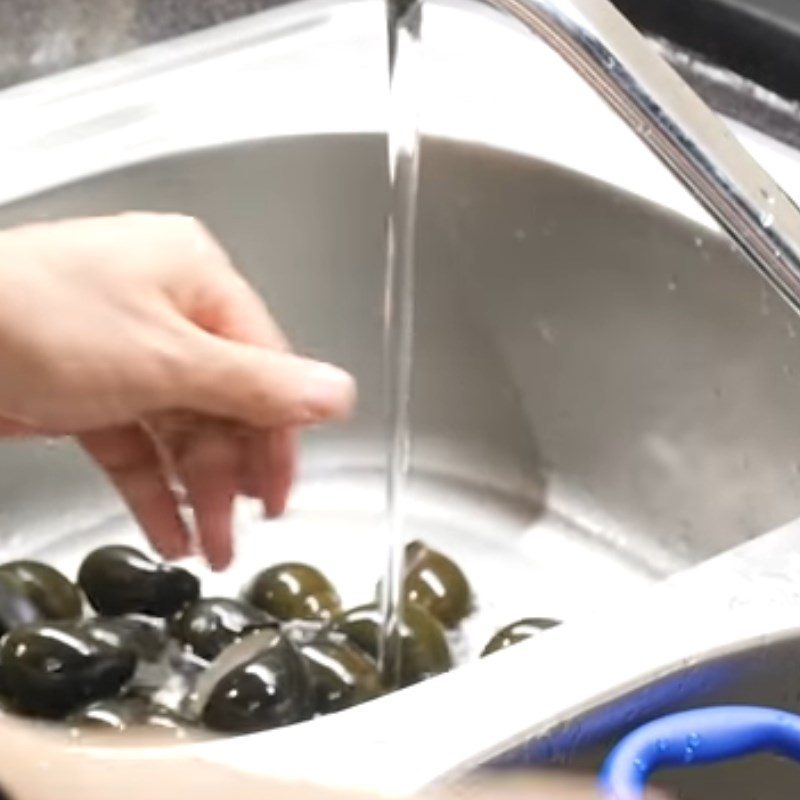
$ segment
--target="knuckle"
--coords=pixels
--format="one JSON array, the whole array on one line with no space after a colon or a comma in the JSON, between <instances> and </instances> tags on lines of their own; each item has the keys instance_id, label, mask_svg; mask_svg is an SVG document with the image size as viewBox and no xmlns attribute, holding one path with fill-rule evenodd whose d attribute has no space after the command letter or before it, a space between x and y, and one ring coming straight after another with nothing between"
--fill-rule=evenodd
<instances>
[{"instance_id":1,"label":"knuckle","mask_svg":"<svg viewBox=\"0 0 800 800\"><path fill-rule=\"evenodd\" d=\"M195 267L201 267L206 278L229 278L232 269L227 255L222 245L202 221L192 216L177 215L174 219L176 232L180 246L193 256L196 262Z\"/></svg>"},{"instance_id":2,"label":"knuckle","mask_svg":"<svg viewBox=\"0 0 800 800\"><path fill-rule=\"evenodd\" d=\"M175 214L170 216L175 229L181 237L183 237L191 244L197 247L207 248L210 244L214 243L214 239L210 232L204 223L194 216L181 214Z\"/></svg>"},{"instance_id":3,"label":"knuckle","mask_svg":"<svg viewBox=\"0 0 800 800\"><path fill-rule=\"evenodd\" d=\"M221 470L233 470L239 460L239 441L228 426L218 420L206 419L199 419L197 428L187 436L183 442L180 452L176 454L178 463L183 471L189 474L204 473L215 473Z\"/></svg>"},{"instance_id":4,"label":"knuckle","mask_svg":"<svg viewBox=\"0 0 800 800\"><path fill-rule=\"evenodd\" d=\"M119 215L116 220L127 226L131 232L140 235L144 234L151 238L155 236L162 247L171 245L177 248L204 246L213 239L203 223L194 217L177 213L159 213L143 211L128 211ZM113 222L115 218L108 218L109 222Z\"/></svg>"},{"instance_id":5,"label":"knuckle","mask_svg":"<svg viewBox=\"0 0 800 800\"><path fill-rule=\"evenodd\" d=\"M157 233L167 242L171 241L181 248L187 246L204 249L214 242L213 237L202 221L191 215L171 212L165 213L130 211L120 215L123 220L134 226L147 228L151 233Z\"/></svg>"},{"instance_id":6,"label":"knuckle","mask_svg":"<svg viewBox=\"0 0 800 800\"><path fill-rule=\"evenodd\" d=\"M174 224L182 226L188 235L194 235L202 233L206 234L206 226L195 216L190 214L180 213L171 213L166 215L167 218L172 220Z\"/></svg>"}]
</instances>

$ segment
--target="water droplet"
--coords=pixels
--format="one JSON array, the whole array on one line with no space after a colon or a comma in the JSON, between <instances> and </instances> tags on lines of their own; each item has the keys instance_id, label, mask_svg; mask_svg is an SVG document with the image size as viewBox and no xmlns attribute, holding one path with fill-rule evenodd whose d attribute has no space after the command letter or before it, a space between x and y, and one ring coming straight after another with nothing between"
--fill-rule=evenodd
<instances>
[{"instance_id":1,"label":"water droplet","mask_svg":"<svg viewBox=\"0 0 800 800\"><path fill-rule=\"evenodd\" d=\"M797 330L790 321L786 321L786 328L788 337L793 339L797 337Z\"/></svg>"},{"instance_id":2,"label":"water droplet","mask_svg":"<svg viewBox=\"0 0 800 800\"><path fill-rule=\"evenodd\" d=\"M549 344L554 344L556 340L556 333L550 323L543 319L539 319L536 323L536 327L543 341Z\"/></svg>"},{"instance_id":3,"label":"water droplet","mask_svg":"<svg viewBox=\"0 0 800 800\"><path fill-rule=\"evenodd\" d=\"M646 764L642 759L636 758L633 763L634 769L641 773L646 773Z\"/></svg>"},{"instance_id":4,"label":"water droplet","mask_svg":"<svg viewBox=\"0 0 800 800\"><path fill-rule=\"evenodd\" d=\"M759 220L761 224L764 228L769 228L773 225L774 221L774 215L770 212L766 210L762 210L759 216Z\"/></svg>"},{"instance_id":5,"label":"water droplet","mask_svg":"<svg viewBox=\"0 0 800 800\"><path fill-rule=\"evenodd\" d=\"M660 739L657 743L657 748L659 752L666 752L669 748L669 742L664 739Z\"/></svg>"},{"instance_id":6,"label":"water droplet","mask_svg":"<svg viewBox=\"0 0 800 800\"><path fill-rule=\"evenodd\" d=\"M702 237L698 235L694 237L694 243L697 248L699 248L703 247L704 243L704 241Z\"/></svg>"},{"instance_id":7,"label":"water droplet","mask_svg":"<svg viewBox=\"0 0 800 800\"><path fill-rule=\"evenodd\" d=\"M519 228L514 231L514 240L521 242L526 240L527 234L525 230L521 228Z\"/></svg>"},{"instance_id":8,"label":"water droplet","mask_svg":"<svg viewBox=\"0 0 800 800\"><path fill-rule=\"evenodd\" d=\"M768 189L761 187L760 192L761 196L769 205L774 206L776 201L775 197Z\"/></svg>"},{"instance_id":9,"label":"water droplet","mask_svg":"<svg viewBox=\"0 0 800 800\"><path fill-rule=\"evenodd\" d=\"M742 454L740 457L740 463L741 469L745 472L749 470L750 466L750 460L748 454Z\"/></svg>"},{"instance_id":10,"label":"water droplet","mask_svg":"<svg viewBox=\"0 0 800 800\"><path fill-rule=\"evenodd\" d=\"M684 751L684 762L688 764L694 761L695 757L695 752L693 748L687 746Z\"/></svg>"},{"instance_id":11,"label":"water droplet","mask_svg":"<svg viewBox=\"0 0 800 800\"><path fill-rule=\"evenodd\" d=\"M686 740L689 747L693 749L697 748L700 744L701 740L700 735L694 732L688 735Z\"/></svg>"},{"instance_id":12,"label":"water droplet","mask_svg":"<svg viewBox=\"0 0 800 800\"><path fill-rule=\"evenodd\" d=\"M616 60L614 56L609 52L603 53L602 60L603 64L609 69L613 69L616 65Z\"/></svg>"},{"instance_id":13,"label":"water droplet","mask_svg":"<svg viewBox=\"0 0 800 800\"><path fill-rule=\"evenodd\" d=\"M667 287L670 292L673 292L677 290L678 284L677 277L673 275L670 278L668 282Z\"/></svg>"},{"instance_id":14,"label":"water droplet","mask_svg":"<svg viewBox=\"0 0 800 800\"><path fill-rule=\"evenodd\" d=\"M790 365L785 363L782 367L782 371L784 375L788 377L792 375L793 371Z\"/></svg>"},{"instance_id":15,"label":"water droplet","mask_svg":"<svg viewBox=\"0 0 800 800\"><path fill-rule=\"evenodd\" d=\"M800 475L800 460L799 462L795 462L793 465L793 469L796 474Z\"/></svg>"}]
</instances>

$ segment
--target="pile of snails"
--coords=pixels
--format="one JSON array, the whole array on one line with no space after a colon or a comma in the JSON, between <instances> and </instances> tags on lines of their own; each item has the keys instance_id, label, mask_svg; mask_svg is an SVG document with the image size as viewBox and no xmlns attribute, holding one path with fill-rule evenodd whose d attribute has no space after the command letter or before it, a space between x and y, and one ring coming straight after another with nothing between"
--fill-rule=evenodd
<instances>
[{"instance_id":1,"label":"pile of snails","mask_svg":"<svg viewBox=\"0 0 800 800\"><path fill-rule=\"evenodd\" d=\"M283 726L364 703L385 693L376 664L381 620L377 602L344 610L337 591L325 575L313 566L294 562L278 563L257 573L238 598L202 597L199 579L184 568L154 561L132 547L113 545L94 550L82 561L75 584L50 565L34 561L16 561L0 565L0 702L9 711L33 717L66 721L72 730L125 730L143 725L179 737L190 729L242 734ZM405 611L400 629L402 687L448 671L454 664L446 631L456 629L474 608L473 592L462 569L446 555L416 540L407 546L404 577ZM485 645L484 656L559 624L554 619L521 619L501 630Z\"/></svg>"}]
</instances>

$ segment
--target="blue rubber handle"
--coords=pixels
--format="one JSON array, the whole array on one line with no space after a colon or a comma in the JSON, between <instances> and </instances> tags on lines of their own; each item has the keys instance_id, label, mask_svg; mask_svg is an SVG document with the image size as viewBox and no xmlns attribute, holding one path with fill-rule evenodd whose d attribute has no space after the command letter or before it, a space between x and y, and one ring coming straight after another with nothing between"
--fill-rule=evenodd
<instances>
[{"instance_id":1,"label":"blue rubber handle","mask_svg":"<svg viewBox=\"0 0 800 800\"><path fill-rule=\"evenodd\" d=\"M641 800L649 776L659 768L689 766L717 762L765 751L800 761L800 716L770 708L747 706L718 706L687 711L663 717L646 724L626 736L614 749L604 763L599 777L600 787L607 800Z\"/></svg>"}]
</instances>

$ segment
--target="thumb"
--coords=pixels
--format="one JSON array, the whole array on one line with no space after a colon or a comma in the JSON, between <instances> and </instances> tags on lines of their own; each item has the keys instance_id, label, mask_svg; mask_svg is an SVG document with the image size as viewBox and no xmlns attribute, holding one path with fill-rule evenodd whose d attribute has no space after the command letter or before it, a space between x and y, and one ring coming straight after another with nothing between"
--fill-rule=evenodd
<instances>
[{"instance_id":1,"label":"thumb","mask_svg":"<svg viewBox=\"0 0 800 800\"><path fill-rule=\"evenodd\" d=\"M266 428L312 424L348 417L354 404L356 392L354 380L348 373L334 366L291 354L240 343L201 333L200 344L176 386L176 401L185 409L235 420L255 427Z\"/></svg>"}]
</instances>

